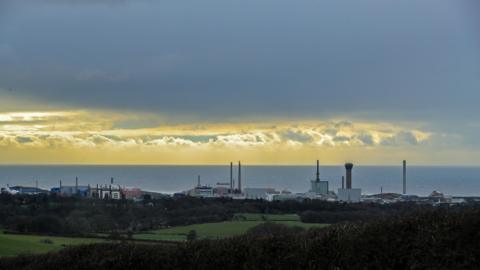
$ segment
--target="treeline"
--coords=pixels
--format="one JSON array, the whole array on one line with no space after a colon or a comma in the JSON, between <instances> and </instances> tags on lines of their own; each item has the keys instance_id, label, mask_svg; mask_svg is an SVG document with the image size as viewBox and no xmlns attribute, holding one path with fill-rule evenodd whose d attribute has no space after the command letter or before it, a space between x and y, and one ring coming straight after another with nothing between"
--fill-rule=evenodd
<instances>
[{"instance_id":1,"label":"treeline","mask_svg":"<svg viewBox=\"0 0 480 270\"><path fill-rule=\"evenodd\" d=\"M209 240L191 241L174 246L127 244L101 244L69 248L56 253L34 256L26 256L0 259L0 269L70 269L74 270L97 269L221 269L373 269L480 269L480 210L459 210L438 209L434 210L424 210L401 217L379 219L374 221L339 224L323 229L314 229L307 231L295 231L282 226L265 224L252 230L248 235L222 240Z\"/></svg>"},{"instance_id":2,"label":"treeline","mask_svg":"<svg viewBox=\"0 0 480 270\"><path fill-rule=\"evenodd\" d=\"M0 194L0 227L12 232L57 234L70 235L86 235L94 233L107 233L118 232L123 233L157 229L164 227L231 220L235 213L295 214L299 214L303 222L312 223L336 223L348 221L358 221L391 216L399 216L417 209L427 209L432 207L418 205L411 203L401 203L388 205L370 204L348 204L325 202L316 200L273 202L258 200L207 199L187 197L183 198L167 198L136 203L128 200L100 200L76 198L67 198L48 195L27 196Z\"/></svg>"}]
</instances>

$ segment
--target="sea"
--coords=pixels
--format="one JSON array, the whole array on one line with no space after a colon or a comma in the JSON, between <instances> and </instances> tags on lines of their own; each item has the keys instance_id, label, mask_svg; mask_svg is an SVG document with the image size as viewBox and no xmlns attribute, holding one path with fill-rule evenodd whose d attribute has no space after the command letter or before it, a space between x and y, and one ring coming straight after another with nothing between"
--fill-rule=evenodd
<instances>
[{"instance_id":1,"label":"sea","mask_svg":"<svg viewBox=\"0 0 480 270\"><path fill-rule=\"evenodd\" d=\"M60 179L64 185L75 185L75 177L79 178L79 185L109 184L113 176L114 183L123 187L136 187L153 192L174 193L190 189L195 186L199 175L202 185L214 186L220 182L230 182L230 166L206 166L136 165L127 166L121 165L20 165L0 165L0 187L19 185L35 186L37 182L39 187L47 189L58 187ZM407 194L426 196L435 190L448 195L459 196L480 196L480 167L444 167L410 166L407 171ZM267 187L299 193L308 191L310 186L310 180L315 178L316 166L242 166L242 186L249 188ZM361 188L363 194L376 194L381 192L402 193L402 166L356 166L353 170L353 188ZM345 173L345 168L341 166L320 166L320 180L329 181L329 189L336 191L341 185L341 178ZM238 172L236 166L233 173L236 182Z\"/></svg>"}]
</instances>

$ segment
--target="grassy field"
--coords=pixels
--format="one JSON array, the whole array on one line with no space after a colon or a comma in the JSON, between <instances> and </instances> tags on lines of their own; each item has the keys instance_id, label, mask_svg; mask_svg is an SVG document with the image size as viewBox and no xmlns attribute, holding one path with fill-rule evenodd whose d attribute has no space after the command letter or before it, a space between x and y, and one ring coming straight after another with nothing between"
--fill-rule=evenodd
<instances>
[{"instance_id":1,"label":"grassy field","mask_svg":"<svg viewBox=\"0 0 480 270\"><path fill-rule=\"evenodd\" d=\"M251 228L265 222L272 222L279 223L291 226L299 226L307 229L314 227L324 227L329 225L323 224L310 224L302 223L297 215L274 215L252 214L236 214L232 221L221 222L217 223L208 223L168 228L140 234L135 234L133 239L142 240L184 241L187 235L191 230L195 230L199 239L214 239L223 238L240 235L245 233ZM4 234L0 231L0 257L5 256L13 256L21 254L42 253L59 250L67 246L94 243L105 241L100 239L78 238L58 237L27 235Z\"/></svg>"},{"instance_id":2,"label":"grassy field","mask_svg":"<svg viewBox=\"0 0 480 270\"><path fill-rule=\"evenodd\" d=\"M75 238L57 237L43 236L25 235L21 235L5 234L2 232L0 232L0 257L5 256L13 256L21 254L42 253L61 249L66 246L93 243L103 241L98 239Z\"/></svg>"},{"instance_id":3,"label":"grassy field","mask_svg":"<svg viewBox=\"0 0 480 270\"><path fill-rule=\"evenodd\" d=\"M252 214L238 214L234 216L233 221L229 221L217 223L208 223L185 226L181 226L158 230L147 233L138 234L134 235L134 239L145 240L157 240L178 241L182 241L186 240L186 236L191 230L195 230L199 239L211 239L222 238L240 235L246 233L249 229L267 221L284 224L290 226L299 226L307 229L314 227L324 227L329 225L323 224L310 224L302 223L297 215L274 215Z\"/></svg>"}]
</instances>

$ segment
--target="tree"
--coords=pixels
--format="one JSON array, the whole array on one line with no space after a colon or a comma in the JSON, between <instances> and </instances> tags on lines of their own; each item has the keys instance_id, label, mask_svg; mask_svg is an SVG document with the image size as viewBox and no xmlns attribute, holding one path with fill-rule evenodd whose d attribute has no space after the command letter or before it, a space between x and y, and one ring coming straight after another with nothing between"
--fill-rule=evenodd
<instances>
[{"instance_id":1,"label":"tree","mask_svg":"<svg viewBox=\"0 0 480 270\"><path fill-rule=\"evenodd\" d=\"M197 239L197 232L195 230L191 230L187 235L187 240L189 241L193 241Z\"/></svg>"}]
</instances>

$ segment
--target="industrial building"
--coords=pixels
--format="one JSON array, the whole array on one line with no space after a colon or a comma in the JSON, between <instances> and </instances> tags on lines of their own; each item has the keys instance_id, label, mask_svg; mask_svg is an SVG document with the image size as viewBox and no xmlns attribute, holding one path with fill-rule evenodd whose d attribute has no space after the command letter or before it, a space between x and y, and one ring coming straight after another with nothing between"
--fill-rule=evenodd
<instances>
[{"instance_id":1,"label":"industrial building","mask_svg":"<svg viewBox=\"0 0 480 270\"><path fill-rule=\"evenodd\" d=\"M102 199L108 199L119 200L124 198L122 195L122 191L120 186L109 185L105 185L101 186L98 185L94 188L90 188L89 193L89 197L93 198Z\"/></svg>"},{"instance_id":2,"label":"industrial building","mask_svg":"<svg viewBox=\"0 0 480 270\"><path fill-rule=\"evenodd\" d=\"M281 193L272 188L245 188L244 191L246 200L247 199L254 199L252 200L260 199L267 200L269 194L279 194Z\"/></svg>"},{"instance_id":3,"label":"industrial building","mask_svg":"<svg viewBox=\"0 0 480 270\"><path fill-rule=\"evenodd\" d=\"M51 188L50 192L57 195L67 197L75 196L82 197L89 197L90 193L90 186L79 186L78 177L76 177L75 180L75 185L73 186L68 186L62 185L62 181L59 182L59 187L57 187Z\"/></svg>"},{"instance_id":4,"label":"industrial building","mask_svg":"<svg viewBox=\"0 0 480 270\"><path fill-rule=\"evenodd\" d=\"M346 188L341 187L343 188L338 189L338 192L337 197L338 201L347 202L351 202L355 203L361 201L361 189L357 188L352 188L352 176L353 164L351 163L347 163L345 164L346 172Z\"/></svg>"},{"instance_id":5,"label":"industrial building","mask_svg":"<svg viewBox=\"0 0 480 270\"><path fill-rule=\"evenodd\" d=\"M320 179L319 164L319 160L317 160L316 174L316 178L313 180L311 180L311 187L310 192L315 194L318 195L328 195L329 191L329 185L328 181L321 181Z\"/></svg>"},{"instance_id":6,"label":"industrial building","mask_svg":"<svg viewBox=\"0 0 480 270\"><path fill-rule=\"evenodd\" d=\"M198 176L197 181L197 185L192 189L185 191L184 190L184 194L195 197L230 197L236 199L245 199L245 198L242 186L242 165L240 161L238 163L238 178L237 187L235 187L235 181L233 177L233 164L234 163L230 162L230 183L222 182L218 182L216 187L212 187L207 185L202 185L200 179L200 175Z\"/></svg>"},{"instance_id":7,"label":"industrial building","mask_svg":"<svg viewBox=\"0 0 480 270\"><path fill-rule=\"evenodd\" d=\"M30 195L45 194L49 192L46 190L41 189L37 187L19 186L11 186L13 187L8 187L8 188L11 192L17 194Z\"/></svg>"},{"instance_id":8,"label":"industrial building","mask_svg":"<svg viewBox=\"0 0 480 270\"><path fill-rule=\"evenodd\" d=\"M128 200L142 200L144 195L141 189L137 188L124 188L121 190L124 198Z\"/></svg>"}]
</instances>

